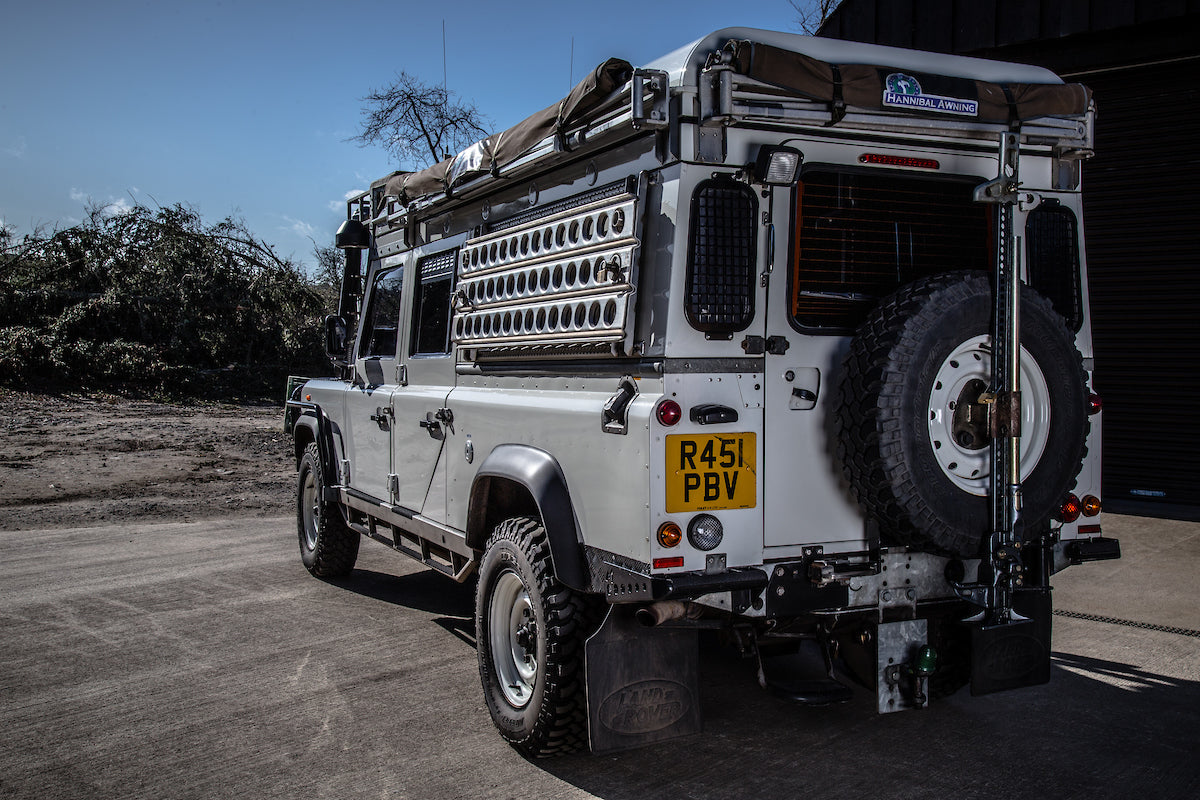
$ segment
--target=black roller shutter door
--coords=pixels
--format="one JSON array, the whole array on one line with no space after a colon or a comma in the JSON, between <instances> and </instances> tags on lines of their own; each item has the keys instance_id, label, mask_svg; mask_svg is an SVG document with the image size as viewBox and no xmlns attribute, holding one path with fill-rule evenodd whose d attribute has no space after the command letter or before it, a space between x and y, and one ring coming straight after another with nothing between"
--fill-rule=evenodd
<instances>
[{"instance_id":1,"label":"black roller shutter door","mask_svg":"<svg viewBox=\"0 0 1200 800\"><path fill-rule=\"evenodd\" d=\"M1074 76L1094 89L1098 108L1096 157L1084 166L1084 210L1096 361L1096 388L1103 398L1104 497L1107 502L1142 501L1163 506L1200 506L1200 421L1190 413L1200 400L1200 265L1197 253L1200 169L1200 59Z\"/></svg>"}]
</instances>

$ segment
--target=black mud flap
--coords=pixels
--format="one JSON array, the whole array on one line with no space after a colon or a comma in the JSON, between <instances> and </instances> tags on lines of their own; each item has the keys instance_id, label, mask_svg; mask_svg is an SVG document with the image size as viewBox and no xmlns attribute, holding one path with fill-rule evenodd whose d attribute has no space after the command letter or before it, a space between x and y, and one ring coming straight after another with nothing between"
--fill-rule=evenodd
<instances>
[{"instance_id":1,"label":"black mud flap","mask_svg":"<svg viewBox=\"0 0 1200 800\"><path fill-rule=\"evenodd\" d=\"M972 629L972 651L971 694L977 696L1010 689L1045 684L1050 680L1051 664L1051 621L1052 603L1049 589L1020 590L1014 594L1013 610L1022 617L1006 623L980 626Z\"/></svg>"},{"instance_id":2,"label":"black mud flap","mask_svg":"<svg viewBox=\"0 0 1200 800\"><path fill-rule=\"evenodd\" d=\"M585 651L589 738L592 752L598 754L620 751L699 732L701 724L698 690L698 630L687 627L672 627L669 623L656 627L645 627L635 620L632 608L614 604L600 629L587 640Z\"/></svg>"}]
</instances>

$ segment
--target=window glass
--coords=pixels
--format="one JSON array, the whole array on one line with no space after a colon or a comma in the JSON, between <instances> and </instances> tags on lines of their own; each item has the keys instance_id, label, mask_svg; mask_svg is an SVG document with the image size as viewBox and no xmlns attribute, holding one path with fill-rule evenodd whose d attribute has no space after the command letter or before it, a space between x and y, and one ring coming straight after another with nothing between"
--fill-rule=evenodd
<instances>
[{"instance_id":1,"label":"window glass","mask_svg":"<svg viewBox=\"0 0 1200 800\"><path fill-rule=\"evenodd\" d=\"M707 333L725 336L744 329L753 322L756 278L756 197L748 186L726 179L713 179L700 183L693 195L685 307L687 318L693 328Z\"/></svg>"},{"instance_id":2,"label":"window glass","mask_svg":"<svg viewBox=\"0 0 1200 800\"><path fill-rule=\"evenodd\" d=\"M401 295L403 283L403 267L398 267L393 269L377 273L373 283L364 322L363 332L360 343L360 357L395 358L397 349L397 338L401 306Z\"/></svg>"},{"instance_id":3,"label":"window glass","mask_svg":"<svg viewBox=\"0 0 1200 800\"><path fill-rule=\"evenodd\" d=\"M990 207L971 200L976 180L932 179L891 172L861 173L817 169L804 172L798 187L791 293L791 311L797 326L841 332L854 329L881 298L916 278L948 271L990 268Z\"/></svg>"},{"instance_id":4,"label":"window glass","mask_svg":"<svg viewBox=\"0 0 1200 800\"><path fill-rule=\"evenodd\" d=\"M417 264L420 283L415 293L411 355L444 355L450 351L450 341L451 303L458 250L452 250L422 258Z\"/></svg>"},{"instance_id":5,"label":"window glass","mask_svg":"<svg viewBox=\"0 0 1200 800\"><path fill-rule=\"evenodd\" d=\"M1080 267L1077 222L1075 214L1056 200L1048 200L1029 213L1026 224L1029 282L1032 287L1050 300L1056 311L1063 316L1070 328L1077 332L1082 327L1082 309L1080 285Z\"/></svg>"}]
</instances>

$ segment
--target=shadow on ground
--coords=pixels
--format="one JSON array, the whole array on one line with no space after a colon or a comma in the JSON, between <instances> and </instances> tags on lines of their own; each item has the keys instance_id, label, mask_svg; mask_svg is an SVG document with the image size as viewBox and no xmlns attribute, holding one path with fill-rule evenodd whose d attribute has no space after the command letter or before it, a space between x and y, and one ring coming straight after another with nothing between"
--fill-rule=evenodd
<instances>
[{"instance_id":1,"label":"shadow on ground","mask_svg":"<svg viewBox=\"0 0 1200 800\"><path fill-rule=\"evenodd\" d=\"M758 687L752 662L705 638L702 655L701 698L705 727L702 734L604 758L585 754L532 762L541 770L605 800L825 797L964 797L1043 794L1055 798L1125 797L1149 790L1156 797L1200 797L1200 770L1196 762L1197 732L1200 728L1200 682L1161 675L1131 664L1057 651L1049 685L976 698L964 690L924 711L881 716L875 713L873 692L858 687L852 702L828 708L804 708L766 694ZM474 585L458 585L428 570L400 577L361 569L340 586L373 599L435 614L434 622L474 647Z\"/></svg>"}]
</instances>

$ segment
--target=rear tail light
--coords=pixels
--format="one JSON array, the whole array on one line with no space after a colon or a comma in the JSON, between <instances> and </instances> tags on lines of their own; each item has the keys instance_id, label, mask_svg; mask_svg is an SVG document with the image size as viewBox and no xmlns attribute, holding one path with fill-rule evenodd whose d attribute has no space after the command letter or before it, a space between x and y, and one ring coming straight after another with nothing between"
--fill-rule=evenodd
<instances>
[{"instance_id":1,"label":"rear tail light","mask_svg":"<svg viewBox=\"0 0 1200 800\"><path fill-rule=\"evenodd\" d=\"M1101 502L1099 498L1093 495L1086 495L1082 500L1082 512L1084 516L1093 517L1099 514L1101 510Z\"/></svg>"},{"instance_id":2,"label":"rear tail light","mask_svg":"<svg viewBox=\"0 0 1200 800\"><path fill-rule=\"evenodd\" d=\"M1103 408L1103 401L1100 395L1093 392L1089 394L1088 401L1088 412L1091 416L1101 412Z\"/></svg>"},{"instance_id":3,"label":"rear tail light","mask_svg":"<svg viewBox=\"0 0 1200 800\"><path fill-rule=\"evenodd\" d=\"M668 427L673 426L679 422L682 417L682 410L678 403L668 398L660 401L656 409L656 417L661 424Z\"/></svg>"},{"instance_id":4,"label":"rear tail light","mask_svg":"<svg viewBox=\"0 0 1200 800\"><path fill-rule=\"evenodd\" d=\"M652 566L655 569L675 568L684 566L684 557L680 556L676 557L659 558L653 559Z\"/></svg>"},{"instance_id":5,"label":"rear tail light","mask_svg":"<svg viewBox=\"0 0 1200 800\"><path fill-rule=\"evenodd\" d=\"M1081 500L1075 494L1069 494L1067 498L1064 500L1054 516L1060 521L1064 523L1071 523L1078 519L1082 510Z\"/></svg>"}]
</instances>

